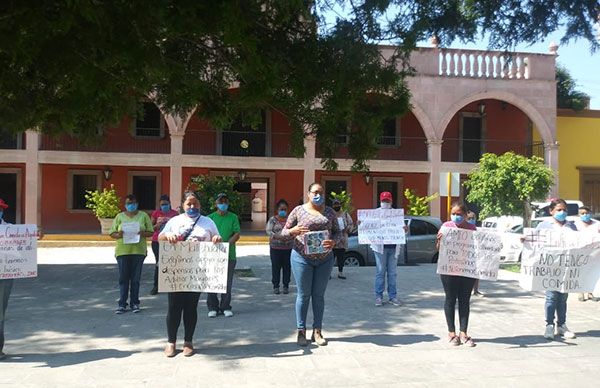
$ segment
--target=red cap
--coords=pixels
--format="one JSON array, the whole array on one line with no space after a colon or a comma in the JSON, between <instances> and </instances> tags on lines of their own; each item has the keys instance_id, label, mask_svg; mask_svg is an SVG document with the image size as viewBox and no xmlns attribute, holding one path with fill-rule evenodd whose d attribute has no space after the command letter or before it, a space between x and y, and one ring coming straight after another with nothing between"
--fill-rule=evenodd
<instances>
[{"instance_id":1,"label":"red cap","mask_svg":"<svg viewBox=\"0 0 600 388\"><path fill-rule=\"evenodd\" d=\"M385 191L380 193L380 201L387 200L392 201L392 194L389 192Z\"/></svg>"},{"instance_id":2,"label":"red cap","mask_svg":"<svg viewBox=\"0 0 600 388\"><path fill-rule=\"evenodd\" d=\"M1 208L5 209L9 207L4 201L3 199L0 199L0 208Z\"/></svg>"}]
</instances>

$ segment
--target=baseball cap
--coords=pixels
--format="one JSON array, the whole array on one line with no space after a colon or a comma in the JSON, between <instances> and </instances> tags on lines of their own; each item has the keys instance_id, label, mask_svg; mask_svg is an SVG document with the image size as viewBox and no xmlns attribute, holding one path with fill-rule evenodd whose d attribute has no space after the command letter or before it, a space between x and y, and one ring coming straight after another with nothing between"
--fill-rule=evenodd
<instances>
[{"instance_id":1,"label":"baseball cap","mask_svg":"<svg viewBox=\"0 0 600 388\"><path fill-rule=\"evenodd\" d=\"M3 199L0 199L0 208L5 209L9 207L4 201Z\"/></svg>"},{"instance_id":2,"label":"baseball cap","mask_svg":"<svg viewBox=\"0 0 600 388\"><path fill-rule=\"evenodd\" d=\"M228 195L225 193L219 193L216 198L216 200L220 200L220 199L224 198L228 199Z\"/></svg>"},{"instance_id":3,"label":"baseball cap","mask_svg":"<svg viewBox=\"0 0 600 388\"><path fill-rule=\"evenodd\" d=\"M342 204L341 203L339 199L335 199L332 201L332 205L338 204Z\"/></svg>"},{"instance_id":4,"label":"baseball cap","mask_svg":"<svg viewBox=\"0 0 600 388\"><path fill-rule=\"evenodd\" d=\"M380 201L387 200L392 201L392 194L389 192L385 191L380 193L380 198L379 196Z\"/></svg>"}]
</instances>

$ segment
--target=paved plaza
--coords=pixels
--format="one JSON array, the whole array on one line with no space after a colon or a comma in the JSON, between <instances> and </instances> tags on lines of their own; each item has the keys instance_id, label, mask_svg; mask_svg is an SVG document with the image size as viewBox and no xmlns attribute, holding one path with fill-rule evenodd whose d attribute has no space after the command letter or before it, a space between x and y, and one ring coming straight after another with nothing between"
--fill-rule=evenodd
<instances>
[{"instance_id":1,"label":"paved plaza","mask_svg":"<svg viewBox=\"0 0 600 388\"><path fill-rule=\"evenodd\" d=\"M242 386L265 387L440 387L593 387L600 381L600 302L578 302L574 294L569 299L568 325L579 337L573 340L549 342L542 337L544 328L543 295L520 290L513 274L502 273L503 280L481 283L486 298L473 298L470 332L479 346L450 348L445 339L446 330L442 307L443 291L433 265L399 267L398 286L404 306L374 307L373 284L375 267L347 268L348 280L331 279L327 290L324 333L331 343L325 347L298 348L295 343L294 314L295 286L289 295L273 295L270 282L270 265L267 246L240 246L238 267L251 268L253 276L234 278L233 317L208 319L204 297L199 304L199 320L195 337L196 355L185 359L181 354L169 360L162 353L166 339L166 295L150 296L152 265L144 265L142 288L142 312L114 315L118 295L117 271L112 248L39 248L39 278L16 280L7 314L5 351L10 357L0 363L0 387L235 387ZM150 254L146 264L154 263Z\"/></svg>"}]
</instances>

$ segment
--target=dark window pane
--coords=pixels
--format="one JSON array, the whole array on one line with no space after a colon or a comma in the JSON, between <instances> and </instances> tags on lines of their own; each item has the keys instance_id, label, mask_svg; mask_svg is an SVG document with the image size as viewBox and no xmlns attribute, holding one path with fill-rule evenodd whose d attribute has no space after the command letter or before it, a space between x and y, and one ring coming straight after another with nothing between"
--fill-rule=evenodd
<instances>
[{"instance_id":1,"label":"dark window pane","mask_svg":"<svg viewBox=\"0 0 600 388\"><path fill-rule=\"evenodd\" d=\"M17 135L12 133L7 130L0 127L0 149L20 149L22 148L20 139L21 140L23 136L21 133Z\"/></svg>"},{"instance_id":2,"label":"dark window pane","mask_svg":"<svg viewBox=\"0 0 600 388\"><path fill-rule=\"evenodd\" d=\"M326 180L325 183L326 200L326 204L327 206L331 206L331 192L335 192L337 194L341 193L343 191L347 191L347 184L346 180Z\"/></svg>"},{"instance_id":3,"label":"dark window pane","mask_svg":"<svg viewBox=\"0 0 600 388\"><path fill-rule=\"evenodd\" d=\"M384 181L380 181L378 182L377 183L377 204L379 204L379 196L381 192L387 191L391 193L393 198L392 204L393 208L398 208L397 203L398 205L398 183L396 182Z\"/></svg>"},{"instance_id":4,"label":"dark window pane","mask_svg":"<svg viewBox=\"0 0 600 388\"><path fill-rule=\"evenodd\" d=\"M157 187L156 183L156 176L133 176L132 182L133 184L133 193L136 197L138 202L138 209L143 210L152 210L156 209L157 205L156 200L156 191Z\"/></svg>"},{"instance_id":5,"label":"dark window pane","mask_svg":"<svg viewBox=\"0 0 600 388\"><path fill-rule=\"evenodd\" d=\"M222 155L231 156L266 156L266 112L261 109L261 122L254 130L250 125L245 123L240 116L234 121L228 130L224 130L222 134Z\"/></svg>"},{"instance_id":6,"label":"dark window pane","mask_svg":"<svg viewBox=\"0 0 600 388\"><path fill-rule=\"evenodd\" d=\"M478 117L463 117L463 131L462 136L463 162L478 162L482 154L481 150L482 138L482 119Z\"/></svg>"},{"instance_id":7,"label":"dark window pane","mask_svg":"<svg viewBox=\"0 0 600 388\"><path fill-rule=\"evenodd\" d=\"M396 119L395 117L385 121L384 123L382 135L378 140L379 145L396 145Z\"/></svg>"},{"instance_id":8,"label":"dark window pane","mask_svg":"<svg viewBox=\"0 0 600 388\"><path fill-rule=\"evenodd\" d=\"M438 232L438 228L434 225L430 223L427 222L423 222L426 224L427 230L427 234L432 235L437 235Z\"/></svg>"},{"instance_id":9,"label":"dark window pane","mask_svg":"<svg viewBox=\"0 0 600 388\"><path fill-rule=\"evenodd\" d=\"M427 226L425 222L420 220L412 219L410 223L410 234L414 236L426 235L429 234L427 228Z\"/></svg>"},{"instance_id":10,"label":"dark window pane","mask_svg":"<svg viewBox=\"0 0 600 388\"><path fill-rule=\"evenodd\" d=\"M86 191L93 191L98 188L97 184L98 176L96 175L78 175L73 175L72 209L86 209L86 201L85 197Z\"/></svg>"},{"instance_id":11,"label":"dark window pane","mask_svg":"<svg viewBox=\"0 0 600 388\"><path fill-rule=\"evenodd\" d=\"M161 137L161 119L162 121L161 113L157 106L152 103L143 103L143 109L144 111L142 116L138 116L136 122L136 136L142 136Z\"/></svg>"},{"instance_id":12,"label":"dark window pane","mask_svg":"<svg viewBox=\"0 0 600 388\"><path fill-rule=\"evenodd\" d=\"M13 173L0 173L0 196L9 206L4 212L3 219L7 222L12 223L16 223L17 192L17 174Z\"/></svg>"}]
</instances>

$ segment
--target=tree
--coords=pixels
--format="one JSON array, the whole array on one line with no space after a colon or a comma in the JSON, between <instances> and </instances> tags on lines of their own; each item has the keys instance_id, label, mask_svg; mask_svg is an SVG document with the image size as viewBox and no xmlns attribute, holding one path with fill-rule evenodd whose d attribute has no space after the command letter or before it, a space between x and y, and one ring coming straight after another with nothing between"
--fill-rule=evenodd
<instances>
[{"instance_id":1,"label":"tree","mask_svg":"<svg viewBox=\"0 0 600 388\"><path fill-rule=\"evenodd\" d=\"M500 155L485 153L480 160L477 168L470 173L464 185L470 190L466 200L480 205L480 219L491 216L512 215L523 215L526 221L530 210L530 202L544 199L549 191L553 181L553 171L543 163L543 159L535 156L529 158L510 152Z\"/></svg>"},{"instance_id":2,"label":"tree","mask_svg":"<svg viewBox=\"0 0 600 388\"><path fill-rule=\"evenodd\" d=\"M237 182L235 178L227 176L216 176L200 175L191 178L188 188L196 192L200 200L202 214L207 215L217 210L215 203L217 195L225 192L228 196L229 210L240 217L243 212L247 210L247 205L241 196L235 188Z\"/></svg>"},{"instance_id":3,"label":"tree","mask_svg":"<svg viewBox=\"0 0 600 388\"><path fill-rule=\"evenodd\" d=\"M143 101L150 98L167 112L180 114L194 111L221 130L240 117L248 124L257 126L260 121L259 109L269 108L285 113L294 128L292 149L297 157L304 154L303 138L314 134L320 144L324 167L335 170L335 138L341 128L349 128L349 151L356 171L368 171L368 160L375 156L384 120L407 112L410 97L405 78L410 74L408 55L417 43L435 34L445 46L456 39L472 41L480 34L489 34L492 48L513 49L518 42L535 42L565 23L567 27L564 39L583 38L589 40L591 49L599 48L592 31L599 12L596 1L545 0L356 0L242 0L198 1L149 0L47 1L32 6L31 2L7 0L0 7L0 123L14 132L33 129L52 134L61 133L82 138L94 136L100 128L116 125L124 117L132 117L140 111ZM397 43L397 51L389 58L382 58L378 43ZM326 17L335 7L345 9L332 24Z\"/></svg>"},{"instance_id":4,"label":"tree","mask_svg":"<svg viewBox=\"0 0 600 388\"><path fill-rule=\"evenodd\" d=\"M590 97L586 93L576 90L577 84L568 70L564 66L558 65L556 67L557 95L557 108L566 108L578 111L585 109L588 106Z\"/></svg>"},{"instance_id":5,"label":"tree","mask_svg":"<svg viewBox=\"0 0 600 388\"><path fill-rule=\"evenodd\" d=\"M419 197L414 190L406 188L404 194L408 201L408 205L407 206L408 212L407 214L419 216L429 216L430 214L429 207L428 203L439 197L438 192L428 196Z\"/></svg>"}]
</instances>

